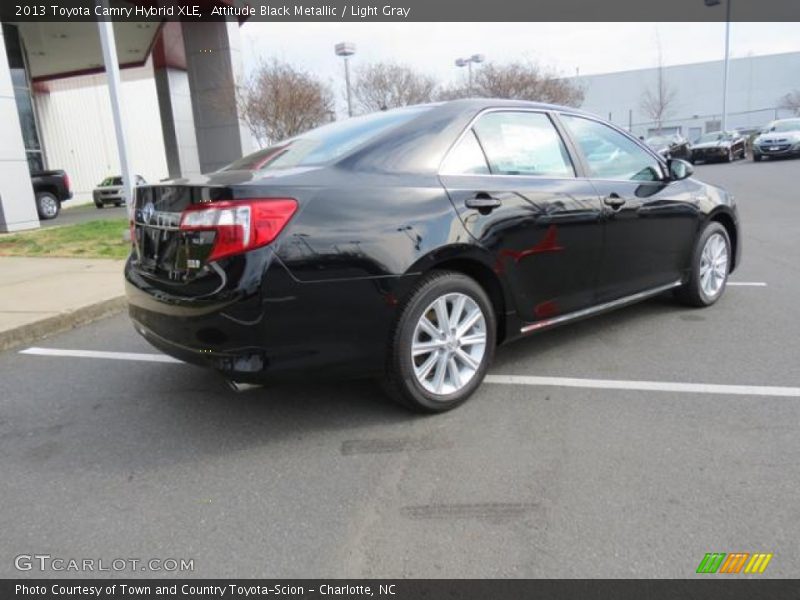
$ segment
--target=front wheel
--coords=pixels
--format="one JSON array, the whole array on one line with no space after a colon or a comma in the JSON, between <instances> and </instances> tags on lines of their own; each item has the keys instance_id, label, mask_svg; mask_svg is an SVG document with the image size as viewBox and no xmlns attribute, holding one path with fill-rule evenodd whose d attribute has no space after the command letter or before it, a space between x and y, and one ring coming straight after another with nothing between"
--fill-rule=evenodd
<instances>
[{"instance_id":1,"label":"front wheel","mask_svg":"<svg viewBox=\"0 0 800 600\"><path fill-rule=\"evenodd\" d=\"M725 289L730 269L732 252L730 240L726 228L717 222L711 222L704 229L698 239L693 252L690 276L689 281L677 290L677 295L679 299L690 306L703 307L712 305L720 298Z\"/></svg>"},{"instance_id":2,"label":"front wheel","mask_svg":"<svg viewBox=\"0 0 800 600\"><path fill-rule=\"evenodd\" d=\"M496 319L491 302L483 288L474 280L460 273L447 271L436 271L425 277L418 285L403 308L389 342L384 387L392 398L417 411L433 413L447 411L463 403L479 387L493 358L496 341Z\"/></svg>"}]
</instances>

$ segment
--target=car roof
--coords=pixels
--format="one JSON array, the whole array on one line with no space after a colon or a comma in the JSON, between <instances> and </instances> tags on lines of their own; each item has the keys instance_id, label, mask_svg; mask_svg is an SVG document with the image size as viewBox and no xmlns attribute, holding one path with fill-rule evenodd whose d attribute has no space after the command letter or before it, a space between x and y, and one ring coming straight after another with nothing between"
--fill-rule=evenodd
<instances>
[{"instance_id":1,"label":"car roof","mask_svg":"<svg viewBox=\"0 0 800 600\"><path fill-rule=\"evenodd\" d=\"M514 108L544 110L548 110L588 115L591 114L573 107L548 103L520 100L515 100L499 98L466 98L435 103L431 103L430 106L450 110L476 110L478 111L491 108Z\"/></svg>"}]
</instances>

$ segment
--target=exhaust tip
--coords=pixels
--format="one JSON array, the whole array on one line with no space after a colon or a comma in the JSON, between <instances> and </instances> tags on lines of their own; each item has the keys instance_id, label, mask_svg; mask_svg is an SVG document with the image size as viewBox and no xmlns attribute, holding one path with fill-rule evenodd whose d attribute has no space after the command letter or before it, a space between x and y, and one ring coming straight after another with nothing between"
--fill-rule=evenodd
<instances>
[{"instance_id":1,"label":"exhaust tip","mask_svg":"<svg viewBox=\"0 0 800 600\"><path fill-rule=\"evenodd\" d=\"M229 379L225 379L226 383L231 390L235 392L240 393L249 391L263 387L258 384L254 384L239 382Z\"/></svg>"}]
</instances>

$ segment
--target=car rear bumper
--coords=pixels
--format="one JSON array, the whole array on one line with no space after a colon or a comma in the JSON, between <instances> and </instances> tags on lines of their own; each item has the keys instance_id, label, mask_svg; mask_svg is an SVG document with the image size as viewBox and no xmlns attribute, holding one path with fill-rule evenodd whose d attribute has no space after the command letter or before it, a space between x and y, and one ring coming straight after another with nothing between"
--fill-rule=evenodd
<instances>
[{"instance_id":1,"label":"car rear bumper","mask_svg":"<svg viewBox=\"0 0 800 600\"><path fill-rule=\"evenodd\" d=\"M229 265L225 289L204 298L190 298L166 292L150 282L127 261L125 273L130 316L137 331L154 347L180 360L215 369L232 380L257 383L303 373L309 376L371 376L383 369L385 347L397 309L390 281L377 282L374 278L303 283L296 280L269 249L260 249L239 257Z\"/></svg>"}]
</instances>

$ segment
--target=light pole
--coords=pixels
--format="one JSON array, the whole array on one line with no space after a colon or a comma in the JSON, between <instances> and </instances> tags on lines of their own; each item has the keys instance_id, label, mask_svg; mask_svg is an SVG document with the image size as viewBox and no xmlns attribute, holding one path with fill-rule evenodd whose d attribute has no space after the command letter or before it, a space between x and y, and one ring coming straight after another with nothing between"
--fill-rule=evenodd
<instances>
[{"instance_id":1,"label":"light pole","mask_svg":"<svg viewBox=\"0 0 800 600\"><path fill-rule=\"evenodd\" d=\"M468 88L471 93L473 82L472 63L479 64L485 61L484 55L480 54L473 54L472 56L465 58L459 58L455 60L455 66L460 67L468 66Z\"/></svg>"},{"instance_id":2,"label":"light pole","mask_svg":"<svg viewBox=\"0 0 800 600\"><path fill-rule=\"evenodd\" d=\"M348 42L343 42L335 45L335 55L343 57L344 61L345 73L346 92L348 111L348 116L353 117L352 107L351 92L349 66L349 57L355 54L356 49L355 44Z\"/></svg>"},{"instance_id":3,"label":"light pole","mask_svg":"<svg viewBox=\"0 0 800 600\"><path fill-rule=\"evenodd\" d=\"M722 108L721 131L727 131L727 107L729 64L729 44L731 16L731 6L732 0L725 0L726 4L725 48L723 74L723 91ZM705 5L709 7L715 6L721 3L721 0L704 0Z\"/></svg>"}]
</instances>

